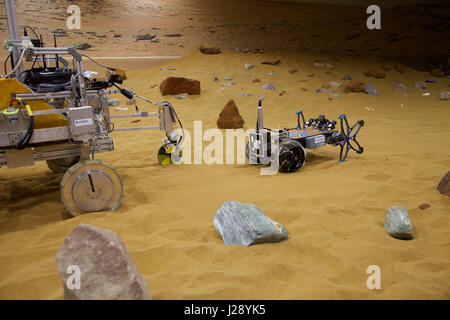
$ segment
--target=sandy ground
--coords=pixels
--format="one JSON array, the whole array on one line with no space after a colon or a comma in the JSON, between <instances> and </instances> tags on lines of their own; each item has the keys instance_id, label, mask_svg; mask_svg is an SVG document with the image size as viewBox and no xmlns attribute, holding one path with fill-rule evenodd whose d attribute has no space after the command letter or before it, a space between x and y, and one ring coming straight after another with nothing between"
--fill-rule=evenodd
<instances>
[{"instance_id":1,"label":"sandy ground","mask_svg":"<svg viewBox=\"0 0 450 320\"><path fill-rule=\"evenodd\" d=\"M42 162L26 170L2 168L0 224L0 298L59 299L62 295L62 287L57 273L54 257L65 236L79 223L88 223L117 232L125 242L138 268L145 278L155 299L314 299L318 298L345 299L379 299L450 298L450 234L449 199L436 192L436 185L450 167L449 129L447 123L450 115L449 102L436 99L437 93L448 86L449 79L440 79L429 87L430 96L421 96L424 91L412 88L413 81L429 77L424 73L411 70L404 74L389 71L386 79L369 81L381 92L379 97L370 97L363 93L347 94L329 101L330 93L314 94L314 89L331 80L339 79L350 70L355 79L366 79L361 73L380 61L335 55L302 54L298 55L278 54L268 55L233 53L210 56L194 53L164 66L177 71L161 70L157 67L130 73L127 85L151 98L160 97L157 88L149 89L169 75L182 75L200 80L204 89L201 95L183 100L171 99L186 128L192 132L194 120L202 120L204 128L216 128L217 115L228 99L234 98L246 122L245 129L252 128L255 121L257 98L262 93L261 84L252 84L255 77L278 86L275 92L264 92L266 126L295 126L295 112L300 104L308 117L323 114L334 119L342 113L348 114L351 122L364 118L366 125L360 133L360 141L367 151L362 155L351 154L345 163L337 162L338 150L329 146L309 152L306 165L297 173L260 176L258 168L248 165L188 165L161 167L156 160L156 152L163 135L157 132L133 133L113 133L116 151L98 157L114 166L124 179L125 196L118 212L99 213L68 219L63 206L59 201L59 183L61 176L51 173ZM285 225L290 233L286 242L245 247L224 245L212 222L215 211L228 199L257 204L273 219ZM415 229L415 239L411 241L396 240L387 235L383 227L386 208L400 204L409 210ZM376 264L382 269L382 290L371 291L366 288L366 267ZM402 80L407 87L408 98L393 90L394 80ZM226 76L233 76L237 85L218 93ZM335 68L330 71L313 65L316 60L333 62ZM261 60L282 59L280 66L260 65ZM255 63L256 67L246 73L243 63ZM128 126L130 120L116 121L116 126ZM417 207L428 202L432 207L422 211ZM240 96L241 91L251 93L251 97ZM293 67L300 71L295 74L287 72ZM211 81L211 74L220 78L218 82ZM273 70L275 77L267 76Z\"/></svg>"},{"instance_id":2,"label":"sandy ground","mask_svg":"<svg viewBox=\"0 0 450 320\"><path fill-rule=\"evenodd\" d=\"M63 292L54 257L64 238L78 223L87 223L117 232L125 243L138 269L143 275L155 299L450 299L450 199L436 192L437 184L450 167L450 146L449 137L450 102L437 99L439 91L448 90L449 78L438 78L424 90L413 88L414 82L432 78L430 74L410 68L404 75L392 69L384 79L366 78L363 72L391 61L366 53L365 33L351 43L343 41L330 44L320 36L301 43L305 50L291 50L292 42L280 41L282 48L266 47L265 42L235 38L236 28L224 42L217 41L226 52L210 57L193 51L200 43L221 38L208 31L201 32L201 24L193 29L169 28L158 32L183 32L183 47L157 44L146 47L132 42L135 26L128 24L120 23L126 36L113 45L96 40L94 47L84 52L93 56L182 54L184 58L145 68L142 62L129 63L127 86L151 99L162 99L157 86L168 76L182 76L201 80L202 94L181 100L169 97L180 116L186 129L193 133L193 121L203 120L203 129L216 128L218 114L229 99L234 99L245 121L245 129L255 128L257 99L264 93L265 126L295 127L299 105L309 118L324 114L331 120L346 112L351 123L362 118L366 124L358 137L366 152L361 155L351 154L345 163L338 163L338 149L329 146L308 152L306 164L298 173L261 176L258 168L250 165L186 165L161 167L157 162L156 153L164 136L161 131L112 133L116 151L96 156L115 167L124 180L125 196L118 211L95 213L70 219L59 199L59 184L62 177L49 171L44 162L22 169L0 168L0 299L61 299ZM256 245L251 247L225 246L213 225L213 215L227 199L256 204L272 219L286 225L290 239L281 243ZM416 237L410 241L395 240L383 228L386 209L398 204L408 209ZM313 91L332 80L339 81L347 74L375 86L381 95L377 97L360 93L342 94L340 98ZM189 22L200 20L207 25L216 18L215 28L229 18L224 4L224 15L216 17L199 1L197 6L182 7L178 13L179 1L162 8ZM366 268L377 264L381 269L381 290L368 290ZM103 32L119 28L117 7L96 9L113 15L115 23L104 17L104 30L94 23L91 30ZM385 47L378 45L380 53L403 56L411 43L406 38L403 46L394 42ZM416 49L427 55L442 54L448 47L438 39ZM234 52L234 46L267 49L265 54ZM44 20L41 29L63 27L62 19ZM407 88L407 97L403 96L404 91L392 90L396 84L394 80L401 80ZM282 59L278 66L261 65L261 61ZM334 64L334 69L313 66L316 61ZM225 77L232 77L237 86L223 87ZM276 91L261 90L263 83L275 84ZM130 120L115 121L116 127L130 126ZM321 53L311 49L327 49L336 48L333 53ZM139 25L144 33L151 32L152 25ZM244 70L244 63L255 63L254 69ZM417 208L424 202L432 206L425 210ZM151 125L152 120L143 120L137 125ZM140 105L143 110L153 110L149 105ZM314 12L322 12L320 8L310 5ZM124 97L119 97L122 107L126 107ZM122 61L101 61L113 65ZM294 74L288 73L293 67L299 71ZM436 37L449 37L435 31ZM37 17L33 10L26 15ZM257 77L262 83L251 83ZM340 50L346 47L356 52ZM161 68L176 68L172 72ZM240 93L251 93L249 98Z\"/></svg>"}]
</instances>

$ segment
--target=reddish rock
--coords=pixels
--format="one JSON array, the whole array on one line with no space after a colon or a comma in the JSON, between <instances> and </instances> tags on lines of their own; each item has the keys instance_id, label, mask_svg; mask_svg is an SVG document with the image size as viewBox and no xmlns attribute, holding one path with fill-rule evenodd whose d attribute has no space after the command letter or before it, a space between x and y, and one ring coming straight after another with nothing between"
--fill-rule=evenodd
<instances>
[{"instance_id":1,"label":"reddish rock","mask_svg":"<svg viewBox=\"0 0 450 320\"><path fill-rule=\"evenodd\" d=\"M442 194L450 197L450 170L443 178L436 189Z\"/></svg>"},{"instance_id":2,"label":"reddish rock","mask_svg":"<svg viewBox=\"0 0 450 320\"><path fill-rule=\"evenodd\" d=\"M268 61L262 62L262 64L273 65L278 65L281 61L282 60L278 60L274 61Z\"/></svg>"},{"instance_id":3,"label":"reddish rock","mask_svg":"<svg viewBox=\"0 0 450 320\"><path fill-rule=\"evenodd\" d=\"M204 54L217 54L221 53L221 49L211 44L202 44L199 48L200 51Z\"/></svg>"},{"instance_id":4,"label":"reddish rock","mask_svg":"<svg viewBox=\"0 0 450 320\"><path fill-rule=\"evenodd\" d=\"M242 128L245 122L240 114L238 109L234 101L231 98L220 113L219 118L217 122L218 128L223 129L235 129Z\"/></svg>"},{"instance_id":5,"label":"reddish rock","mask_svg":"<svg viewBox=\"0 0 450 320\"><path fill-rule=\"evenodd\" d=\"M252 82L254 83L258 83L262 81L258 78L256 80L255 78Z\"/></svg>"},{"instance_id":6,"label":"reddish rock","mask_svg":"<svg viewBox=\"0 0 450 320\"><path fill-rule=\"evenodd\" d=\"M160 90L163 95L173 95L182 94L186 93L190 95L200 95L201 88L200 87L200 81L179 77L169 77L160 84Z\"/></svg>"},{"instance_id":7,"label":"reddish rock","mask_svg":"<svg viewBox=\"0 0 450 320\"><path fill-rule=\"evenodd\" d=\"M443 77L445 76L444 72L440 69L433 69L431 72L432 75L436 77Z\"/></svg>"},{"instance_id":8,"label":"reddish rock","mask_svg":"<svg viewBox=\"0 0 450 320\"><path fill-rule=\"evenodd\" d=\"M298 71L294 68L293 68L289 70L289 73L293 74L297 72Z\"/></svg>"},{"instance_id":9,"label":"reddish rock","mask_svg":"<svg viewBox=\"0 0 450 320\"><path fill-rule=\"evenodd\" d=\"M363 82L355 81L356 80L352 80L348 81L344 88L344 92L346 93L353 92L363 92L364 86L365 86Z\"/></svg>"},{"instance_id":10,"label":"reddish rock","mask_svg":"<svg viewBox=\"0 0 450 320\"><path fill-rule=\"evenodd\" d=\"M112 231L85 224L78 224L65 239L56 256L57 269L64 287L64 300L151 300L151 295L146 282L137 269L120 237ZM78 273L78 279L74 276Z\"/></svg>"},{"instance_id":11,"label":"reddish rock","mask_svg":"<svg viewBox=\"0 0 450 320\"><path fill-rule=\"evenodd\" d=\"M369 70L365 72L364 71L364 75L368 77L373 77L379 79L385 78L386 76L385 72L381 69L377 68Z\"/></svg>"},{"instance_id":12,"label":"reddish rock","mask_svg":"<svg viewBox=\"0 0 450 320\"><path fill-rule=\"evenodd\" d=\"M396 64L394 68L397 71L401 73L405 73L407 71L407 67L405 65L401 64Z\"/></svg>"},{"instance_id":13,"label":"reddish rock","mask_svg":"<svg viewBox=\"0 0 450 320\"><path fill-rule=\"evenodd\" d=\"M427 203L424 203L422 204L418 207L422 210L424 210L430 207L431 207L431 205Z\"/></svg>"}]
</instances>

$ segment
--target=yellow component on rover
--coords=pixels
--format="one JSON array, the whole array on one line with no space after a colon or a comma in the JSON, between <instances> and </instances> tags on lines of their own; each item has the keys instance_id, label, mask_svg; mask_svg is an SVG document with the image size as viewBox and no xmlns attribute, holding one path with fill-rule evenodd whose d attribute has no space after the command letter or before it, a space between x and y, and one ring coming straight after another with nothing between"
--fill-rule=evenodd
<instances>
[{"instance_id":1,"label":"yellow component on rover","mask_svg":"<svg viewBox=\"0 0 450 320\"><path fill-rule=\"evenodd\" d=\"M29 93L30 91L27 87L16 79L12 78L10 79L0 79L0 109L7 108L8 109L12 94L25 93ZM58 114L52 115L44 115L35 117L35 129L51 128L63 126L67 126L67 120L62 116ZM45 101L41 100L27 100L28 107L27 109L28 113L35 111L48 110L53 109Z\"/></svg>"}]
</instances>

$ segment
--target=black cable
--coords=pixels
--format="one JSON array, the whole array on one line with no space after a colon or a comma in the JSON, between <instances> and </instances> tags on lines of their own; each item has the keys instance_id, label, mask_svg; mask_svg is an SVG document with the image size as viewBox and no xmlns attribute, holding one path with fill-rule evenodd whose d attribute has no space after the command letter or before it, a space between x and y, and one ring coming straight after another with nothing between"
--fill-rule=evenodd
<instances>
[{"instance_id":1,"label":"black cable","mask_svg":"<svg viewBox=\"0 0 450 320\"><path fill-rule=\"evenodd\" d=\"M84 54L81 54L81 56L85 57L92 61L94 63L101 67L112 71L116 71L116 69L111 67L105 66L99 63L93 59L88 56Z\"/></svg>"},{"instance_id":2,"label":"black cable","mask_svg":"<svg viewBox=\"0 0 450 320\"><path fill-rule=\"evenodd\" d=\"M7 69L7 62L11 57L12 53L11 52L5 60L4 65L4 69L5 75L8 74Z\"/></svg>"},{"instance_id":3,"label":"black cable","mask_svg":"<svg viewBox=\"0 0 450 320\"><path fill-rule=\"evenodd\" d=\"M33 32L36 37L36 39L40 40L39 39L39 37L35 31L34 28L30 27L32 26L25 25L24 28L28 28Z\"/></svg>"}]
</instances>

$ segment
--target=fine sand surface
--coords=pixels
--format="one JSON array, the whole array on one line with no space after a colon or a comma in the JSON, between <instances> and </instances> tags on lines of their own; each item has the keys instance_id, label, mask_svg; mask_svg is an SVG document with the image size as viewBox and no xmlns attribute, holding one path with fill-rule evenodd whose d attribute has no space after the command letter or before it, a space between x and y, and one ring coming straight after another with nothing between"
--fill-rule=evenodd
<instances>
[{"instance_id":1,"label":"fine sand surface","mask_svg":"<svg viewBox=\"0 0 450 320\"><path fill-rule=\"evenodd\" d=\"M331 120L346 112L351 123L362 118L366 124L360 133L359 140L366 150L361 156L351 152L346 162L338 163L338 149L328 146L308 152L305 166L298 173L261 176L258 168L250 165L170 165L162 168L157 162L156 153L164 134L158 131L113 133L116 151L95 157L114 166L123 178L125 193L121 206L116 212L104 212L69 218L59 198L59 184L62 177L49 171L44 163L21 169L0 168L0 299L61 299L63 291L56 267L55 256L64 238L80 222L115 231L120 235L148 284L154 299L450 299L450 199L436 191L437 184L450 167L450 148L449 137L450 102L437 99L438 92L448 89L450 78L439 78L425 90L413 89L414 82L432 78L429 74L410 69L403 75L392 69L384 79L365 78L363 71L388 63L376 57L300 52L296 54L277 52L262 54L230 52L209 56L194 52L160 66L128 72L127 86L151 99L162 99L157 85L168 76L182 76L201 80L202 94L181 100L167 96L179 114L186 129L193 133L194 120L203 120L203 129L216 128L218 114L229 99L234 99L245 121L245 130L255 127L257 99L265 94L264 108L265 126L275 128L296 126L296 113L301 107L308 118L324 114ZM213 225L213 215L227 199L256 204L272 219L285 225L290 237L284 242L246 247L224 245ZM409 211L416 237L408 242L391 238L383 227L386 209L399 204ZM338 99L328 93L314 93L315 89L332 80L340 81L348 73L355 79L373 84L381 94L377 97L359 93L344 94ZM381 290L368 290L366 268L377 264L381 269ZM395 80L401 80L406 87L407 98L402 91L393 91ZM278 66L261 65L262 60L282 60ZM334 69L313 66L315 61L334 64ZM263 83L275 84L276 91L261 90ZM116 127L130 126L130 120L115 121ZM237 86L222 87L230 75ZM244 70L244 63L255 63L254 69ZM432 206L425 210L417 208L424 202ZM154 110L151 106L141 105L142 110ZM144 120L136 125L150 124L152 120ZM122 107L126 106L124 97L119 97ZM299 70L294 74L288 73L291 68ZM257 77L262 83L251 83ZM172 72L161 68L176 68ZM240 96L250 92L250 97Z\"/></svg>"}]
</instances>

